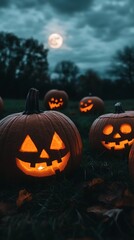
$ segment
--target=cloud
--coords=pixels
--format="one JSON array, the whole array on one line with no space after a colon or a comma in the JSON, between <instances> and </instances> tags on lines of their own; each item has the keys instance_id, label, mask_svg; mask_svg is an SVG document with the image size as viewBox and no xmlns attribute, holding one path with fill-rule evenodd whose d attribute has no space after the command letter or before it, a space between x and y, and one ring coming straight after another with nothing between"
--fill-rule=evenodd
<instances>
[{"instance_id":1,"label":"cloud","mask_svg":"<svg viewBox=\"0 0 134 240\"><path fill-rule=\"evenodd\" d=\"M10 4L10 0L1 0L0 3L0 8L4 8L9 6Z\"/></svg>"},{"instance_id":2,"label":"cloud","mask_svg":"<svg viewBox=\"0 0 134 240\"><path fill-rule=\"evenodd\" d=\"M100 6L99 1L96 1L91 10L82 14L80 19L77 23L77 27L82 28L88 25L88 27L92 29L92 32L95 37L104 41L113 41L119 38L123 31L127 31L128 27L129 27L134 24L133 23L133 12L131 9L130 3L124 0L125 1L119 1L117 4L117 1L102 1L102 3Z\"/></svg>"},{"instance_id":3,"label":"cloud","mask_svg":"<svg viewBox=\"0 0 134 240\"><path fill-rule=\"evenodd\" d=\"M50 0L49 2L54 9L56 10L61 14L71 14L76 12L80 12L87 9L91 4L92 6L93 0L88 0L80 1L82 0L77 0L77 4L76 1L70 0L72 1L66 0Z\"/></svg>"},{"instance_id":4,"label":"cloud","mask_svg":"<svg viewBox=\"0 0 134 240\"><path fill-rule=\"evenodd\" d=\"M15 0L1 0L0 5L2 7L7 7L10 5L16 6L16 7L20 9L23 8L40 8L47 6L45 5L49 5L59 13L62 14L69 14L82 11L88 8L93 2L93 0L83 0L85 1L78 0L77 1L63 0L65 1L61 0L26 0L21 1Z\"/></svg>"},{"instance_id":5,"label":"cloud","mask_svg":"<svg viewBox=\"0 0 134 240\"><path fill-rule=\"evenodd\" d=\"M114 53L118 50L123 48L124 46L133 44L134 34L134 22L133 18L134 14L134 7L133 0L85 0L83 1L79 0L75 1L71 0L25 0L21 1L17 0L4 0L0 2L0 14L1 18L0 31L12 32L19 37L26 38L32 37L38 40L46 47L48 47L48 37L50 33L57 32L63 36L64 41L63 45L59 50L50 49L48 57L50 63L49 65L53 67L60 61L65 60L70 60L75 62L80 67L84 69L91 67L102 72L106 69Z\"/></svg>"}]
</instances>

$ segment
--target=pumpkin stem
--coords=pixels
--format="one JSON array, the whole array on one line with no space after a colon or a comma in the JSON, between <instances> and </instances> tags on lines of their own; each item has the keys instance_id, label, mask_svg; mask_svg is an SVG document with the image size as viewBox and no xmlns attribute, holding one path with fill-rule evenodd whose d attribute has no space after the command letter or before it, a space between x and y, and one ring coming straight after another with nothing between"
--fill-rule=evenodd
<instances>
[{"instance_id":1,"label":"pumpkin stem","mask_svg":"<svg viewBox=\"0 0 134 240\"><path fill-rule=\"evenodd\" d=\"M121 113L125 112L122 107L122 106L121 102L117 102L114 106L115 106L115 113Z\"/></svg>"},{"instance_id":2,"label":"pumpkin stem","mask_svg":"<svg viewBox=\"0 0 134 240\"><path fill-rule=\"evenodd\" d=\"M33 88L31 88L28 93L26 98L25 111L24 110L23 114L32 114L36 113L37 114L41 112L39 109L39 91L37 89Z\"/></svg>"}]
</instances>

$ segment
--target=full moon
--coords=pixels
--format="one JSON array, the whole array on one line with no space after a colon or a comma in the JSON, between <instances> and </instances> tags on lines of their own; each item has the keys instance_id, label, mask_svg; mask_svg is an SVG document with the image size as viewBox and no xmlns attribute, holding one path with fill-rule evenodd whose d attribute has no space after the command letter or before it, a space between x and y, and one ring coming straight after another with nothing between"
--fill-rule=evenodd
<instances>
[{"instance_id":1,"label":"full moon","mask_svg":"<svg viewBox=\"0 0 134 240\"><path fill-rule=\"evenodd\" d=\"M60 34L56 33L54 33L50 35L48 39L48 42L51 48L60 48L62 46L63 42L63 38Z\"/></svg>"}]
</instances>

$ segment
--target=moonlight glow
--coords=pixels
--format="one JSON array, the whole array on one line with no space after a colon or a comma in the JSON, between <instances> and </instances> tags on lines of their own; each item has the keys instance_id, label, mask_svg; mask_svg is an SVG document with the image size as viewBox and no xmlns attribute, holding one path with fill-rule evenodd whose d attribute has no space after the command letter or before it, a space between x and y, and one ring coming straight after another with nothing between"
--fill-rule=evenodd
<instances>
[{"instance_id":1,"label":"moonlight glow","mask_svg":"<svg viewBox=\"0 0 134 240\"><path fill-rule=\"evenodd\" d=\"M63 38L60 34L54 33L50 35L48 41L50 47L53 48L60 48L62 46L63 42Z\"/></svg>"}]
</instances>

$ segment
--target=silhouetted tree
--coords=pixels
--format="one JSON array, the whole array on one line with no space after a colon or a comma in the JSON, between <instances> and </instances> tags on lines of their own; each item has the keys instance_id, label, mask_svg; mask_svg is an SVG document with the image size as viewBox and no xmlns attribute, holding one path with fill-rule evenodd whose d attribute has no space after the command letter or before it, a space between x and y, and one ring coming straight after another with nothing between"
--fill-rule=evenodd
<instances>
[{"instance_id":1,"label":"silhouetted tree","mask_svg":"<svg viewBox=\"0 0 134 240\"><path fill-rule=\"evenodd\" d=\"M26 85L28 89L32 86L38 88L42 94L43 94L45 83L46 85L49 81L48 72L47 52L47 50L44 50L44 48L42 44L38 44L38 41L33 39L28 39L24 41L23 42L22 47L22 51L24 51L23 55L22 56L22 60L21 60L19 65L16 73L16 80L20 82L21 80L21 85ZM21 91L20 85L19 83L18 85Z\"/></svg>"},{"instance_id":2,"label":"silhouetted tree","mask_svg":"<svg viewBox=\"0 0 134 240\"><path fill-rule=\"evenodd\" d=\"M39 44L37 40L31 39L21 39L10 33L0 33L0 90L1 88L3 93L7 97L24 97L29 89L31 87L35 87L39 89L39 90L43 92L46 84L49 84L48 68L48 64L47 57L48 50L44 48L43 44Z\"/></svg>"},{"instance_id":3,"label":"silhouetted tree","mask_svg":"<svg viewBox=\"0 0 134 240\"><path fill-rule=\"evenodd\" d=\"M67 91L69 95L73 98L74 97L75 99L76 91L76 87L77 77L79 72L79 68L78 67L74 62L70 61L62 61L58 63L57 64L55 67L54 72L58 74L59 76L58 81L57 81L59 85L60 86Z\"/></svg>"},{"instance_id":4,"label":"silhouetted tree","mask_svg":"<svg viewBox=\"0 0 134 240\"><path fill-rule=\"evenodd\" d=\"M102 81L99 75L95 70L91 69L87 69L84 75L83 73L79 78L79 90L81 93L81 95L86 96L90 94L91 93L92 95L96 95L101 97L102 95Z\"/></svg>"},{"instance_id":5,"label":"silhouetted tree","mask_svg":"<svg viewBox=\"0 0 134 240\"><path fill-rule=\"evenodd\" d=\"M134 83L134 46L131 47L127 46L122 50L117 51L115 55L112 60L111 69L110 67L109 72L115 79L116 80L123 80L127 82L128 83Z\"/></svg>"},{"instance_id":6,"label":"silhouetted tree","mask_svg":"<svg viewBox=\"0 0 134 240\"><path fill-rule=\"evenodd\" d=\"M19 61L18 56L18 51L20 43L19 39L14 35L9 33L8 34L2 33L0 33L0 90L3 92L1 93L5 92L7 93L12 91L13 87L13 82L15 78L15 73L16 67Z\"/></svg>"},{"instance_id":7,"label":"silhouetted tree","mask_svg":"<svg viewBox=\"0 0 134 240\"><path fill-rule=\"evenodd\" d=\"M102 80L102 95L104 100L107 99L107 100L114 99L118 99L120 94L118 92L117 85L117 81L112 81L111 79L107 78L106 78Z\"/></svg>"},{"instance_id":8,"label":"silhouetted tree","mask_svg":"<svg viewBox=\"0 0 134 240\"><path fill-rule=\"evenodd\" d=\"M134 46L129 47L128 45L121 50L117 51L115 55L113 56L111 65L109 70L108 71L113 78L114 80L118 81L117 88L118 88L118 92L120 92L120 95L124 98L133 96L134 88ZM126 93L127 91L127 95Z\"/></svg>"},{"instance_id":9,"label":"silhouetted tree","mask_svg":"<svg viewBox=\"0 0 134 240\"><path fill-rule=\"evenodd\" d=\"M58 63L57 64L55 67L54 72L59 74L59 80L64 80L66 82L71 82L75 80L78 73L79 73L79 69L77 65L75 65L75 63L71 61L62 61Z\"/></svg>"}]
</instances>

